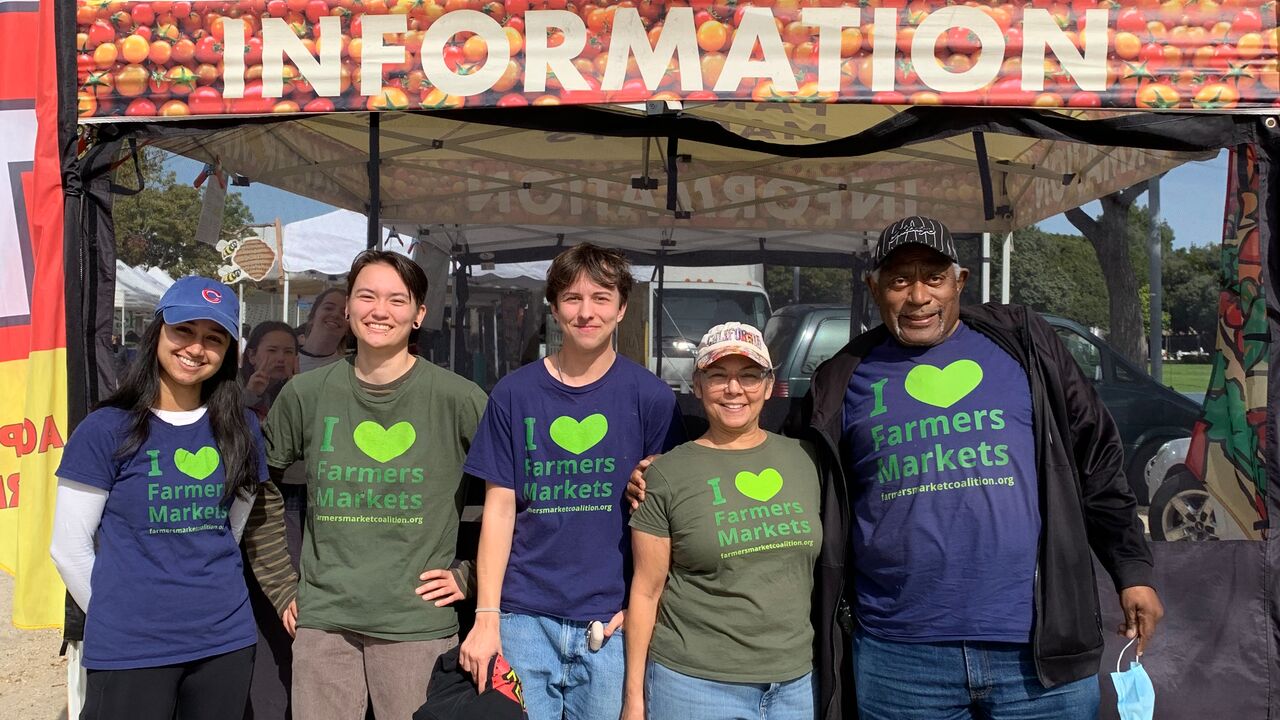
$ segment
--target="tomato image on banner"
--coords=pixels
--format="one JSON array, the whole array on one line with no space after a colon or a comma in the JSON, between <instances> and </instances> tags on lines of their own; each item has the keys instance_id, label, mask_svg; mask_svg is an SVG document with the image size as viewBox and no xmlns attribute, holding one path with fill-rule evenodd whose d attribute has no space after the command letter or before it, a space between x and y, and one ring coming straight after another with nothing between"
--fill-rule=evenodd
<instances>
[{"instance_id":1,"label":"tomato image on banner","mask_svg":"<svg viewBox=\"0 0 1280 720\"><path fill-rule=\"evenodd\" d=\"M761 102L845 102L1095 108L1204 109L1274 106L1280 93L1275 2L1243 0L1220 4L1181 0L1141 4L1096 0L1054 3L1017 0L806 3L793 0L752 4L707 0L682 4L625 0L347 0L134 3L76 0L81 118L438 109L668 100L749 100Z\"/></svg>"},{"instance_id":2,"label":"tomato image on banner","mask_svg":"<svg viewBox=\"0 0 1280 720\"><path fill-rule=\"evenodd\" d=\"M63 282L63 218L54 69L53 3L0 1L0 132L7 140L0 149L0 295L0 409L0 568L16 577L12 624L25 628L62 626L64 589L49 557L55 487L54 474L66 435L66 351Z\"/></svg>"},{"instance_id":3,"label":"tomato image on banner","mask_svg":"<svg viewBox=\"0 0 1280 720\"><path fill-rule=\"evenodd\" d=\"M1268 480L1265 465L1269 344L1260 242L1259 167L1256 150L1251 145L1233 149L1230 161L1220 276L1223 288L1220 294L1216 350L1201 419L1195 424L1185 466L1224 509L1242 536L1249 539L1266 539L1270 523L1266 497Z\"/></svg>"}]
</instances>

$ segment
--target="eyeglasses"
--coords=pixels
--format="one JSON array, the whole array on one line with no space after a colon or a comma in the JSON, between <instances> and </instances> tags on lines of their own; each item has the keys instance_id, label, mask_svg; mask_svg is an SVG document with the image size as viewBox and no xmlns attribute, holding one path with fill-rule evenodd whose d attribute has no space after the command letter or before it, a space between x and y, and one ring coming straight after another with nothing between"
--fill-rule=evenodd
<instances>
[{"instance_id":1,"label":"eyeglasses","mask_svg":"<svg viewBox=\"0 0 1280 720\"><path fill-rule=\"evenodd\" d=\"M772 374L770 371L746 371L736 374L731 374L717 370L713 370L702 373L706 387L711 390L723 390L727 388L731 380L736 379L742 390L750 392L759 389Z\"/></svg>"}]
</instances>

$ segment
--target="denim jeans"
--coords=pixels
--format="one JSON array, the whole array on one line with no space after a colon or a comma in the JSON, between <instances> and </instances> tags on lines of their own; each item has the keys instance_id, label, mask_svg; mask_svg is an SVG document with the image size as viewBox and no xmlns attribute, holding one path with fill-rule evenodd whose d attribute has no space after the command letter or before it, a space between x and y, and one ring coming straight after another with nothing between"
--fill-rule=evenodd
<instances>
[{"instance_id":1,"label":"denim jeans","mask_svg":"<svg viewBox=\"0 0 1280 720\"><path fill-rule=\"evenodd\" d=\"M645 684L646 715L648 720L813 720L815 716L815 683L811 672L797 679L775 683L736 683L695 678L670 669L651 660L647 668Z\"/></svg>"},{"instance_id":2,"label":"denim jeans","mask_svg":"<svg viewBox=\"0 0 1280 720\"><path fill-rule=\"evenodd\" d=\"M529 720L582 720L617 719L621 712L624 674L624 640L621 629L606 639L600 650L593 652L587 648L587 622L503 612L500 617L500 630L503 655L520 677Z\"/></svg>"},{"instance_id":3,"label":"denim jeans","mask_svg":"<svg viewBox=\"0 0 1280 720\"><path fill-rule=\"evenodd\" d=\"M859 629L853 640L855 665L854 672L860 719L865 720L899 720L905 718L927 718L931 720L967 720L975 718L995 720L1096 720L1101 697L1097 676L1046 689L1038 681L1030 644L975 642L908 643L883 640Z\"/></svg>"}]
</instances>

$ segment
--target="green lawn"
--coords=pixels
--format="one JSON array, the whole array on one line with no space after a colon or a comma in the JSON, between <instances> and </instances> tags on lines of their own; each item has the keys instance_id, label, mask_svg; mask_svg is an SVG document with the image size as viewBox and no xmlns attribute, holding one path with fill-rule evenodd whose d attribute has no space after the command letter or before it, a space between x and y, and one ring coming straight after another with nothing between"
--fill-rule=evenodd
<instances>
[{"instance_id":1,"label":"green lawn","mask_svg":"<svg viewBox=\"0 0 1280 720\"><path fill-rule=\"evenodd\" d=\"M1207 389L1211 368L1210 364L1163 363L1163 383L1180 392L1204 393Z\"/></svg>"}]
</instances>

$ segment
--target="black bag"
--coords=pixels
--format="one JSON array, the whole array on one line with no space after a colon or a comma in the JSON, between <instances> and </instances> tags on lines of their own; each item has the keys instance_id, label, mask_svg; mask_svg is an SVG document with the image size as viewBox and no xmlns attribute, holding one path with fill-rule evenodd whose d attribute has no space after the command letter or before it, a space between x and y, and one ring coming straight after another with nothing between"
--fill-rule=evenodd
<instances>
[{"instance_id":1,"label":"black bag","mask_svg":"<svg viewBox=\"0 0 1280 720\"><path fill-rule=\"evenodd\" d=\"M484 693L477 693L477 685L468 673L459 666L459 648L455 647L438 658L430 679L426 701L413 716L413 720L526 720L521 683L514 670L498 654L491 658L488 669L489 687Z\"/></svg>"}]
</instances>

